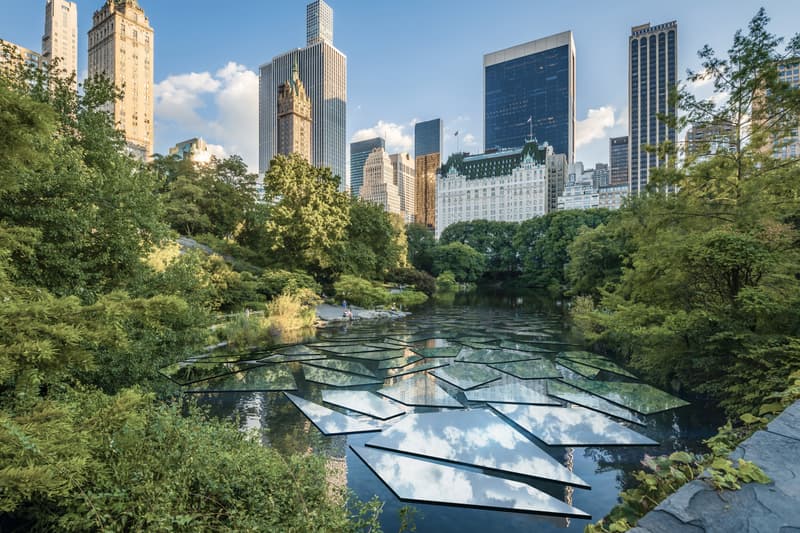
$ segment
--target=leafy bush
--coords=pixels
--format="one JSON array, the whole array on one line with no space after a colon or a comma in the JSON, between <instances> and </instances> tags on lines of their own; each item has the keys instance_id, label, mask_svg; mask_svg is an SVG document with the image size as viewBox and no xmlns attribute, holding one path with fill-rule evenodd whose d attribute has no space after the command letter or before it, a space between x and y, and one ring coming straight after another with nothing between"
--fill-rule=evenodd
<instances>
[{"instance_id":1,"label":"leafy bush","mask_svg":"<svg viewBox=\"0 0 800 533\"><path fill-rule=\"evenodd\" d=\"M431 297L436 291L436 282L435 278L426 272L410 268L399 268L393 270L388 277L389 280L398 283L412 285L419 291L423 292Z\"/></svg>"},{"instance_id":2,"label":"leafy bush","mask_svg":"<svg viewBox=\"0 0 800 533\"><path fill-rule=\"evenodd\" d=\"M316 318L316 307L322 300L312 291L308 289L299 289L294 292L285 292L267 304L267 311L270 331L275 335L279 335L313 326Z\"/></svg>"},{"instance_id":3,"label":"leafy bush","mask_svg":"<svg viewBox=\"0 0 800 533\"><path fill-rule=\"evenodd\" d=\"M381 287L377 287L367 280L353 276L346 275L342 275L338 281L334 283L334 288L337 298L364 307L373 307L387 303L389 296L388 292Z\"/></svg>"},{"instance_id":4,"label":"leafy bush","mask_svg":"<svg viewBox=\"0 0 800 533\"><path fill-rule=\"evenodd\" d=\"M280 269L274 270L266 270L261 276L259 280L259 290L269 298L273 298L287 291L294 292L300 289L307 289L315 293L319 294L322 290L320 285L315 281L313 277L303 272L291 271Z\"/></svg>"},{"instance_id":5,"label":"leafy bush","mask_svg":"<svg viewBox=\"0 0 800 533\"><path fill-rule=\"evenodd\" d=\"M391 301L403 307L411 307L423 304L428 300L428 296L422 292L411 290L404 290L400 292L391 294L390 297Z\"/></svg>"},{"instance_id":6,"label":"leafy bush","mask_svg":"<svg viewBox=\"0 0 800 533\"><path fill-rule=\"evenodd\" d=\"M458 291L458 284L453 273L449 271L445 271L440 274L436 279L436 286L437 292L446 293L452 293Z\"/></svg>"}]
</instances>

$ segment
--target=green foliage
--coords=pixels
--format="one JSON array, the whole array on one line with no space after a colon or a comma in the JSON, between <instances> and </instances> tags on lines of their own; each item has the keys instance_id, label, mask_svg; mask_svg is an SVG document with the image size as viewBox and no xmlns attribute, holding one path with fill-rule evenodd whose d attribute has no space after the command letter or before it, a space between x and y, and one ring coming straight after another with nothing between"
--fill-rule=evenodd
<instances>
[{"instance_id":1,"label":"green foliage","mask_svg":"<svg viewBox=\"0 0 800 533\"><path fill-rule=\"evenodd\" d=\"M308 274L301 272L291 272L284 270L265 270L258 280L259 290L269 298L273 298L285 292L293 293L301 289L307 289L315 293L319 294L323 288Z\"/></svg>"},{"instance_id":2,"label":"green foliage","mask_svg":"<svg viewBox=\"0 0 800 533\"><path fill-rule=\"evenodd\" d=\"M405 285L413 285L417 290L422 292L431 297L436 292L436 282L435 278L426 272L410 268L400 268L390 271L388 280Z\"/></svg>"},{"instance_id":3,"label":"green foliage","mask_svg":"<svg viewBox=\"0 0 800 533\"><path fill-rule=\"evenodd\" d=\"M352 304L370 308L385 304L389 299L389 295L387 291L381 287L375 285L367 280L353 276L347 275L343 275L334 284L334 288L336 296L339 300L346 300Z\"/></svg>"},{"instance_id":4,"label":"green foliage","mask_svg":"<svg viewBox=\"0 0 800 533\"><path fill-rule=\"evenodd\" d=\"M290 270L303 270L315 275L334 268L333 249L346 238L349 221L350 200L346 194L338 192L339 178L333 176L328 168L316 168L295 153L287 157L279 155L271 162L270 168L264 177L264 196L268 206L268 216L264 221L264 239L259 248L271 264Z\"/></svg>"},{"instance_id":5,"label":"green foliage","mask_svg":"<svg viewBox=\"0 0 800 533\"><path fill-rule=\"evenodd\" d=\"M406 232L408 244L408 261L417 270L431 273L433 265L431 253L436 244L435 236L433 231L423 224L417 223L412 223L406 226Z\"/></svg>"},{"instance_id":6,"label":"green foliage","mask_svg":"<svg viewBox=\"0 0 800 533\"><path fill-rule=\"evenodd\" d=\"M420 305L424 303L428 300L428 295L422 292L407 289L390 295L390 300L402 307L411 307Z\"/></svg>"},{"instance_id":7,"label":"green foliage","mask_svg":"<svg viewBox=\"0 0 800 533\"><path fill-rule=\"evenodd\" d=\"M458 284L453 273L449 271L443 271L436 279L436 283L437 293L455 293L458 289Z\"/></svg>"},{"instance_id":8,"label":"green foliage","mask_svg":"<svg viewBox=\"0 0 800 533\"><path fill-rule=\"evenodd\" d=\"M91 392L69 394L62 402L42 402L0 423L0 456L3 462L2 483L7 489L0 496L0 506L7 518L28 529L72 531L101 530L195 531L200 530L295 531L350 530L347 513L337 499L330 497L322 458L307 456L282 457L272 449L255 445L234 426L205 416L193 409L184 417L181 404L161 405L136 390L126 390L113 397Z\"/></svg>"},{"instance_id":9,"label":"green foliage","mask_svg":"<svg viewBox=\"0 0 800 533\"><path fill-rule=\"evenodd\" d=\"M447 227L442 233L439 241L441 245L457 242L467 245L484 255L486 264L484 275L495 278L506 278L518 275L520 270L519 257L514 242L519 227L518 223L484 220L476 220L465 222L458 222Z\"/></svg>"},{"instance_id":10,"label":"green foliage","mask_svg":"<svg viewBox=\"0 0 800 533\"><path fill-rule=\"evenodd\" d=\"M449 244L439 246L434 249L432 254L433 258L433 272L436 276L446 271L452 272L458 282L476 282L482 275L485 270L486 259L484 255L467 245L458 242L454 242Z\"/></svg>"},{"instance_id":11,"label":"green foliage","mask_svg":"<svg viewBox=\"0 0 800 533\"><path fill-rule=\"evenodd\" d=\"M555 211L544 216L527 220L521 223L514 240L514 246L520 255L523 275L531 285L545 286L553 284L565 285L565 266L568 262L567 248L578 235L583 227L593 228L607 222L612 213L606 209L590 209L585 210Z\"/></svg>"}]
</instances>

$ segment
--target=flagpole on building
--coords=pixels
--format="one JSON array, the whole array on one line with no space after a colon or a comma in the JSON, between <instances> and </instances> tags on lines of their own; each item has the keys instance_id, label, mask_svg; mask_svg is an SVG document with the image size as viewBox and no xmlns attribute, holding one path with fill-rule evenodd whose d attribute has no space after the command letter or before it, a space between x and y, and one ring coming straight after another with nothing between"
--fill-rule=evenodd
<instances>
[{"instance_id":1,"label":"flagpole on building","mask_svg":"<svg viewBox=\"0 0 800 533\"><path fill-rule=\"evenodd\" d=\"M454 136L456 137L457 143L457 153L460 153L460 140L458 136L459 134L459 130L455 131Z\"/></svg>"}]
</instances>

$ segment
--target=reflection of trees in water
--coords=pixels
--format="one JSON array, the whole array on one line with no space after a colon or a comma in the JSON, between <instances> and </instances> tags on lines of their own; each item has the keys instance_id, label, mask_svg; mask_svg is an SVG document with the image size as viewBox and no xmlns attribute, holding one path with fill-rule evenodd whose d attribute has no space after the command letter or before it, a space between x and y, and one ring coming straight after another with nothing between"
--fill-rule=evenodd
<instances>
[{"instance_id":1,"label":"reflection of trees in water","mask_svg":"<svg viewBox=\"0 0 800 533\"><path fill-rule=\"evenodd\" d=\"M570 447L565 449L564 461L564 465L570 472L574 472L574 448ZM573 501L574 487L568 485L564 487L564 502L572 507ZM568 517L564 517L564 527L569 527L571 523L571 519Z\"/></svg>"}]
</instances>

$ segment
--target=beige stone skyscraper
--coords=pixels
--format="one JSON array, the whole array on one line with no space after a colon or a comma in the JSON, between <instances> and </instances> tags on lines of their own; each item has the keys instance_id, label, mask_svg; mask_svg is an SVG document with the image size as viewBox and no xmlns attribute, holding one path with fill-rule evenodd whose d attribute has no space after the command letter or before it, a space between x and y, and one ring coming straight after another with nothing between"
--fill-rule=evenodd
<instances>
[{"instance_id":1,"label":"beige stone skyscraper","mask_svg":"<svg viewBox=\"0 0 800 533\"><path fill-rule=\"evenodd\" d=\"M154 82L153 65L154 35L148 19L136 0L106 0L104 6L93 14L93 25L89 32L89 58L88 73L90 77L103 74L124 91L124 98L113 105L113 113L115 121L123 131L132 154L143 159L149 158L153 152L153 88Z\"/></svg>"},{"instance_id":2,"label":"beige stone skyscraper","mask_svg":"<svg viewBox=\"0 0 800 533\"><path fill-rule=\"evenodd\" d=\"M296 62L292 70L291 78L279 87L277 107L277 122L278 144L277 153L287 155L291 153L297 153L310 162L312 157L311 146L312 126L311 115L311 102L300 79L298 66Z\"/></svg>"},{"instance_id":3,"label":"beige stone skyscraper","mask_svg":"<svg viewBox=\"0 0 800 533\"><path fill-rule=\"evenodd\" d=\"M405 223L410 223L415 221L415 162L408 153L402 152L401 153L389 155L393 167L394 177L393 182L397 185L400 198L400 209Z\"/></svg>"},{"instance_id":4,"label":"beige stone skyscraper","mask_svg":"<svg viewBox=\"0 0 800 533\"><path fill-rule=\"evenodd\" d=\"M401 204L398 186L394 182L394 169L390 158L383 148L375 148L368 157L364 165L363 185L360 190L360 199L381 205L386 212L401 214Z\"/></svg>"},{"instance_id":5,"label":"beige stone skyscraper","mask_svg":"<svg viewBox=\"0 0 800 533\"><path fill-rule=\"evenodd\" d=\"M78 28L77 5L73 2L65 0L47 0L46 6L44 34L42 38L42 55L50 63L55 58L59 59L59 67L65 71L66 77L74 74L77 80L78 58L77 46L78 36Z\"/></svg>"}]
</instances>

